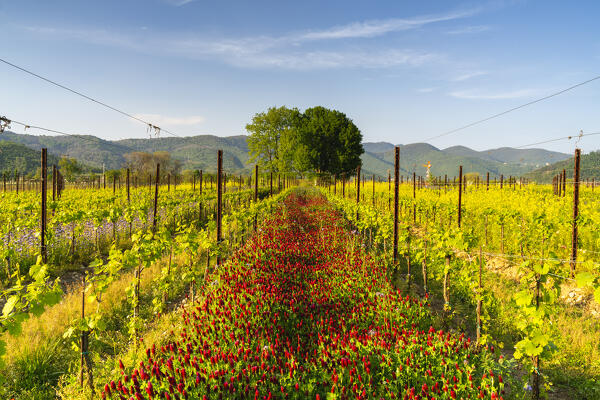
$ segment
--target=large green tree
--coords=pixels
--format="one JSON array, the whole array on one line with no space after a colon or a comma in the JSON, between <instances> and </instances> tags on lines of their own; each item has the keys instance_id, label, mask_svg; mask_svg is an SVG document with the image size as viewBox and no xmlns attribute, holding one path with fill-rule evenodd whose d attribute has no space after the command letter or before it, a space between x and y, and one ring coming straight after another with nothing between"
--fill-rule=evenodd
<instances>
[{"instance_id":1,"label":"large green tree","mask_svg":"<svg viewBox=\"0 0 600 400\"><path fill-rule=\"evenodd\" d=\"M361 162L360 156L364 151L362 144L362 134L356 125L342 112L318 106L305 110L298 129L298 142L296 146L294 161L301 171L311 170L317 172L326 172L332 174L351 174Z\"/></svg>"},{"instance_id":2,"label":"large green tree","mask_svg":"<svg viewBox=\"0 0 600 400\"><path fill-rule=\"evenodd\" d=\"M344 173L351 174L361 162L360 157L364 151L362 145L362 136L359 129L344 113L319 106L307 109L304 113L300 113L296 108L291 109L284 107L273 107L264 112L256 114L251 123L245 127L249 133L248 142L251 157L249 162L256 162L266 170L275 171L295 171L302 172L311 171L322 173L340 174Z\"/></svg>"},{"instance_id":3,"label":"large green tree","mask_svg":"<svg viewBox=\"0 0 600 400\"><path fill-rule=\"evenodd\" d=\"M295 108L291 109L283 106L281 107L271 107L265 112L257 113L253 118L251 123L246 125L246 129L250 134L247 140L250 154L250 162L255 162L264 169L274 172L281 171L288 171L293 169L292 162L292 151L293 147L289 144L294 142L296 134L296 129L301 118L301 113Z\"/></svg>"}]
</instances>

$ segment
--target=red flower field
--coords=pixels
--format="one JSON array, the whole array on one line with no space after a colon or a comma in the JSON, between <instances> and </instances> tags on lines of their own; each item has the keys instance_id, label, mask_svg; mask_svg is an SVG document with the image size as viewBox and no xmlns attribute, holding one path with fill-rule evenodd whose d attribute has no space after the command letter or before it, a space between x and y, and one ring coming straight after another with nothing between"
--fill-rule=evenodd
<instances>
[{"instance_id":1,"label":"red flower field","mask_svg":"<svg viewBox=\"0 0 600 400\"><path fill-rule=\"evenodd\" d=\"M323 198L313 195L293 194L261 227L258 233L226 263L210 275L206 291L200 301L183 312L184 332L165 346L147 348L145 361L136 366L121 365L121 380L105 384L103 397L113 399L221 399L230 398L275 399L283 398L298 399L371 399L390 398L413 399L501 399L503 385L493 353L485 349L477 349L468 338L432 328L433 323L426 299L410 298L395 290L387 280L385 267L376 264L358 245L358 238L349 231L346 221L329 206Z\"/></svg>"}]
</instances>

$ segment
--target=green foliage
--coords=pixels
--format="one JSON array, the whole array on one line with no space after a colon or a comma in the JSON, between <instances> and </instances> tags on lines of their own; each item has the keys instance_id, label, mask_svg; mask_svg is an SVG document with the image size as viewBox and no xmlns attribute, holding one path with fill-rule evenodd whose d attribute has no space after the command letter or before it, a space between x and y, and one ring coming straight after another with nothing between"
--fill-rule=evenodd
<instances>
[{"instance_id":1,"label":"green foliage","mask_svg":"<svg viewBox=\"0 0 600 400\"><path fill-rule=\"evenodd\" d=\"M84 168L76 159L71 157L63 156L59 162L59 167L61 171L65 177L68 181L72 180L76 174L83 172Z\"/></svg>"},{"instance_id":2,"label":"green foliage","mask_svg":"<svg viewBox=\"0 0 600 400\"><path fill-rule=\"evenodd\" d=\"M255 161L267 169L274 171L310 171L322 173L327 172L331 174L351 174L360 163L360 156L363 152L362 143L362 135L354 123L341 112L320 107L308 108L302 115L297 109L289 109L285 107L271 108L265 113L258 113L246 127L249 133L248 144L251 155L250 161Z\"/></svg>"},{"instance_id":3,"label":"green foliage","mask_svg":"<svg viewBox=\"0 0 600 400\"><path fill-rule=\"evenodd\" d=\"M284 106L278 108L274 107L269 108L266 112L257 113L253 118L251 123L246 125L246 129L250 134L247 140L250 156L249 162L256 162L260 167L269 171L287 171L291 170L292 165L290 156L293 152L293 144L297 135L297 129L301 115L297 108L290 109Z\"/></svg>"},{"instance_id":4,"label":"green foliage","mask_svg":"<svg viewBox=\"0 0 600 400\"><path fill-rule=\"evenodd\" d=\"M325 172L331 174L352 174L361 163L360 156L364 151L362 144L362 135L354 123L344 114L336 110L332 110L319 106L305 110L299 129L297 154L295 161L301 170L310 170L318 172Z\"/></svg>"},{"instance_id":5,"label":"green foliage","mask_svg":"<svg viewBox=\"0 0 600 400\"><path fill-rule=\"evenodd\" d=\"M554 163L528 173L526 176L534 181L548 183L552 181L553 177L561 173L564 169L567 175L567 179L573 179L574 170L573 167L573 158L571 157L568 159ZM596 181L600 181L600 151L594 151L587 154L582 154L580 161L580 176L586 179L595 179Z\"/></svg>"},{"instance_id":6,"label":"green foliage","mask_svg":"<svg viewBox=\"0 0 600 400\"><path fill-rule=\"evenodd\" d=\"M27 147L21 144L3 140L0 140L0 173L6 174L7 178L13 178L15 173L17 172L21 175L26 174L34 174L40 165L40 152ZM55 155L48 154L48 163L49 165L58 163L58 159ZM4 135L8 133L3 133L0 138Z\"/></svg>"}]
</instances>

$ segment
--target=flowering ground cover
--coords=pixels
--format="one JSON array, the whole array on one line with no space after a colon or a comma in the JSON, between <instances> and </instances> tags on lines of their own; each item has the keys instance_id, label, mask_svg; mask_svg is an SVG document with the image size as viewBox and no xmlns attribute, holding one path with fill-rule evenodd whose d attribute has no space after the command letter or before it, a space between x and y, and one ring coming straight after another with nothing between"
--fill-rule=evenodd
<instances>
[{"instance_id":1,"label":"flowering ground cover","mask_svg":"<svg viewBox=\"0 0 600 400\"><path fill-rule=\"evenodd\" d=\"M146 358L138 365L120 365L120 378L105 384L102 397L113 399L214 399L231 398L270 399L279 398L302 399L391 398L414 399L500 399L503 394L502 363L488 348L477 349L466 336L435 330L426 299L411 298L393 289L386 277L386 268L374 262L358 244L358 238L350 232L348 224L322 197L311 192L294 192L261 226L259 232L226 263L211 274L204 298L182 312L183 332L164 345L146 348Z\"/></svg>"}]
</instances>

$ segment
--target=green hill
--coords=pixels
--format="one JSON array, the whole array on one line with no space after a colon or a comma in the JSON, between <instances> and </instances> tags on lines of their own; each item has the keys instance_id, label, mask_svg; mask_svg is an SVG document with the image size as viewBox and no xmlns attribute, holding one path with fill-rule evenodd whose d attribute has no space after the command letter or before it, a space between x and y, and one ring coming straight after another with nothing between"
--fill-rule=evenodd
<instances>
[{"instance_id":1,"label":"green hill","mask_svg":"<svg viewBox=\"0 0 600 400\"><path fill-rule=\"evenodd\" d=\"M193 136L181 138L172 137L110 141L91 136L39 136L5 132L0 137L0 142L9 141L21 144L38 151L43 147L47 147L49 153L58 156L66 155L72 157L89 166L98 169L102 168L113 169L122 167L126 161L124 155L133 151L153 152L158 151L168 151L173 157L182 161L184 169L201 169L214 172L216 164L216 150L220 149L224 150L224 169L231 173L249 172L252 167L246 164L249 158L246 136L242 135L227 137L208 135ZM538 149L522 149L502 148L483 151L476 151L464 146L455 146L442 150L425 143L400 145L401 175L412 175L413 170L419 175L425 175L426 169L423 165L429 161L432 165L431 172L433 176L442 176L446 174L450 177L457 175L459 165L463 165L464 173L476 172L484 176L488 171L492 177L503 175L521 176L549 162L557 162L571 157L567 154ZM376 175L387 178L388 170L393 171L394 153L394 144L386 142L367 142L363 144L365 152L362 156L363 165L362 170L367 175Z\"/></svg>"},{"instance_id":2,"label":"green hill","mask_svg":"<svg viewBox=\"0 0 600 400\"><path fill-rule=\"evenodd\" d=\"M246 164L249 157L245 136L220 137L207 135L178 138L127 139L118 141L110 141L91 136L52 136L17 134L8 131L0 135L0 142L5 141L16 142L39 151L42 147L46 147L49 153L60 156L65 155L72 157L93 168L100 169L104 166L107 170L121 168L125 163L125 154L135 151L153 152L158 151L168 151L176 158L182 161L184 169L201 169L213 172L216 168L216 153L218 149L222 149L224 153L224 169L230 172L241 172L250 169Z\"/></svg>"},{"instance_id":3,"label":"green hill","mask_svg":"<svg viewBox=\"0 0 600 400\"><path fill-rule=\"evenodd\" d=\"M55 136L16 134L6 131L0 135L0 141L8 141L22 144L32 149L39 151L44 147L48 149L48 153L59 156L67 156L75 158L79 161L89 166L101 170L103 163L107 169L119 168L124 162L123 154L130 152L131 150L114 142L108 141L92 136L87 135L83 136Z\"/></svg>"},{"instance_id":4,"label":"green hill","mask_svg":"<svg viewBox=\"0 0 600 400\"><path fill-rule=\"evenodd\" d=\"M483 176L489 172L491 177L508 176L519 176L531 171L543 164L542 160L563 160L570 155L541 149L520 149L504 148L481 151L476 151L464 146L455 146L442 150L424 142L405 145L400 145L400 164L401 174L407 174L412 175L413 170L419 175L425 175L427 162L431 162L431 175L436 176L442 176L446 174L451 178L458 174L458 167L462 164L464 173L476 172ZM392 143L365 144L365 153L362 157L364 171L387 177L387 169L393 170L394 152ZM383 152L372 152L368 149L389 149Z\"/></svg>"},{"instance_id":5,"label":"green hill","mask_svg":"<svg viewBox=\"0 0 600 400\"><path fill-rule=\"evenodd\" d=\"M15 170L28 175L35 174L40 167L41 161L41 156L40 152L32 149L21 144L5 141L0 141L0 175L5 173L10 176L14 176ZM48 153L47 160L48 166L50 167L54 164L58 165L58 157Z\"/></svg>"},{"instance_id":6,"label":"green hill","mask_svg":"<svg viewBox=\"0 0 600 400\"><path fill-rule=\"evenodd\" d=\"M548 183L552 181L553 177L565 170L568 179L572 179L574 174L574 164L573 155L570 158L535 170L525 175L528 178L537 182L543 182ZM582 154L580 162L580 180L589 180L594 179L600 182L600 151L595 151L588 154Z\"/></svg>"}]
</instances>

